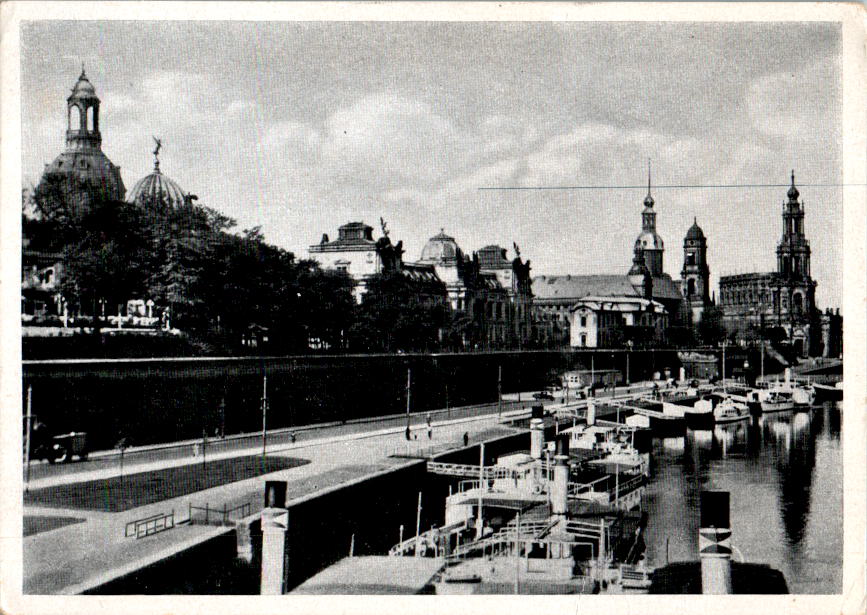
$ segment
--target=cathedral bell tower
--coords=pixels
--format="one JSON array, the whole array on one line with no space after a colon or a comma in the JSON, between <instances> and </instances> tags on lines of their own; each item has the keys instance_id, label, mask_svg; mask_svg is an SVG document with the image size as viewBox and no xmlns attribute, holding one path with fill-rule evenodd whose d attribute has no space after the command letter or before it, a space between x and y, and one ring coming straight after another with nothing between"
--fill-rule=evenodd
<instances>
[{"instance_id":1,"label":"cathedral bell tower","mask_svg":"<svg viewBox=\"0 0 867 615\"><path fill-rule=\"evenodd\" d=\"M701 320L701 315L705 307L710 304L709 269L707 262L707 242L703 232L694 218L694 223L688 231L684 240L684 264L681 273L682 294L684 298L684 304L691 322L696 323Z\"/></svg>"},{"instance_id":2,"label":"cathedral bell tower","mask_svg":"<svg viewBox=\"0 0 867 615\"><path fill-rule=\"evenodd\" d=\"M783 234L777 248L778 272L783 278L801 279L810 277L810 247L804 233L804 211L803 204L798 200L800 193L795 186L794 171L792 171L791 180L791 186L787 193L788 201L783 204Z\"/></svg>"},{"instance_id":3,"label":"cathedral bell tower","mask_svg":"<svg viewBox=\"0 0 867 615\"><path fill-rule=\"evenodd\" d=\"M655 203L651 193L650 163L648 161L648 192L644 200L644 208L642 212L642 230L635 242L634 253L642 252L645 263L652 276L658 277L663 275L663 260L664 246L663 241L656 231L656 213L653 208Z\"/></svg>"}]
</instances>

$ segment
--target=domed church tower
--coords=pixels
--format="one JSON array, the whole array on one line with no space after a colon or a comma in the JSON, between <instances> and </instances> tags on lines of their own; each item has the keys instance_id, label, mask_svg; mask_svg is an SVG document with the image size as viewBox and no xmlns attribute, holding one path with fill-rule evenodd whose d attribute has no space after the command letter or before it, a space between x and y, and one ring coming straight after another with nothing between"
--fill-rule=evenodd
<instances>
[{"instance_id":1,"label":"domed church tower","mask_svg":"<svg viewBox=\"0 0 867 615\"><path fill-rule=\"evenodd\" d=\"M682 292L684 299L684 314L693 323L699 322L704 308L710 304L709 269L707 262L707 241L695 218L694 223L688 231L684 240L684 264L681 273Z\"/></svg>"},{"instance_id":2,"label":"domed church tower","mask_svg":"<svg viewBox=\"0 0 867 615\"><path fill-rule=\"evenodd\" d=\"M650 164L648 161L648 193L644 200L644 208L642 212L642 230L636 240L634 250L637 254L639 250L643 253L646 265L652 276L657 277L663 275L663 262L664 244L662 239L656 231L656 213L653 208L655 203L651 193L651 185Z\"/></svg>"},{"instance_id":3,"label":"domed church tower","mask_svg":"<svg viewBox=\"0 0 867 615\"><path fill-rule=\"evenodd\" d=\"M125 190L120 173L120 167L115 166L101 150L101 134L99 128L100 101L82 66L82 72L67 99L67 112L66 149L50 164L46 166L36 190L37 199L53 201L52 206L64 208L66 214L75 217L83 214L95 200L110 200L123 201Z\"/></svg>"},{"instance_id":4,"label":"domed church tower","mask_svg":"<svg viewBox=\"0 0 867 615\"><path fill-rule=\"evenodd\" d=\"M195 195L186 194L176 182L162 173L160 169L159 152L162 146L162 141L154 137L156 146L153 152L154 156L154 171L138 181L130 192L128 202L136 204L144 208L154 208L159 207L173 209L181 207L196 199Z\"/></svg>"}]
</instances>

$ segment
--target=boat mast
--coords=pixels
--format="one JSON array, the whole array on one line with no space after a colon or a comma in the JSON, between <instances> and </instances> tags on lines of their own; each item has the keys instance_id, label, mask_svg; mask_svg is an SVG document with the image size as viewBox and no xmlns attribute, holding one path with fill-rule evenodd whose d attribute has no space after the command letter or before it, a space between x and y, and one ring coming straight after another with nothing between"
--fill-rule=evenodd
<instances>
[{"instance_id":1,"label":"boat mast","mask_svg":"<svg viewBox=\"0 0 867 615\"><path fill-rule=\"evenodd\" d=\"M764 339L760 340L761 346L760 361L761 369L761 380L763 383L764 379Z\"/></svg>"},{"instance_id":2,"label":"boat mast","mask_svg":"<svg viewBox=\"0 0 867 615\"><path fill-rule=\"evenodd\" d=\"M479 473L479 486L477 508L476 535L476 539L482 538L482 522L483 518L482 514L483 498L482 486L484 481L484 443L480 443L480 450Z\"/></svg>"}]
</instances>

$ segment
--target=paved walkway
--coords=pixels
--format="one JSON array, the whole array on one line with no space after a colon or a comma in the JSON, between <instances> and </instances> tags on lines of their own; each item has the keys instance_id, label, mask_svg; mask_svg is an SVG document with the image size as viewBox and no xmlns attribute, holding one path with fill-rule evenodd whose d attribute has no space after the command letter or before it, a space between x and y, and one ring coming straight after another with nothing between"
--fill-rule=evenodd
<instances>
[{"instance_id":1,"label":"paved walkway","mask_svg":"<svg viewBox=\"0 0 867 615\"><path fill-rule=\"evenodd\" d=\"M220 509L250 504L250 519L261 510L265 480L287 480L290 506L376 475L411 465L428 456L462 448L465 432L471 445L517 432L499 422L496 414L465 416L433 412L431 439L426 423L414 416L410 441L405 438L405 420L393 417L359 426L333 425L310 430L294 443L285 435L267 447L269 456L283 455L310 460L307 464L116 513L65 508L59 502L57 506L24 505L24 516L67 516L86 520L24 537L24 594L74 594L83 592L151 564L230 530L229 526L215 526L197 522L139 539L124 536L127 523L154 515L174 512L175 524L188 518L190 505ZM119 460L97 460L91 462L40 468L41 476L30 481L31 489L82 481L94 481L120 475ZM123 473L146 472L173 466L201 463L201 458L190 455L192 447L176 447L163 456L158 449L141 454L126 462ZM261 442L252 437L208 455L208 459L224 459L261 453ZM524 413L520 408L537 402L518 404L518 410L503 412L504 416ZM628 392L619 386L616 392L619 398Z\"/></svg>"},{"instance_id":2,"label":"paved walkway","mask_svg":"<svg viewBox=\"0 0 867 615\"><path fill-rule=\"evenodd\" d=\"M427 425L416 426L413 435L419 438L406 442L404 427L377 428L374 423L366 433L328 435L325 429L318 438L281 445L270 449L269 455L284 455L308 459L309 464L225 485L118 513L109 513L51 506L25 506L23 514L85 518L85 522L60 527L24 538L24 594L79 594L230 530L224 527L194 523L139 539L124 537L126 525L131 521L174 511L175 523L188 517L189 505L232 508L249 502L251 517L260 510L265 479L289 481L290 505L303 501L374 475L417 463L424 455L463 447L463 435L468 432L471 444L513 433L513 429L501 425L495 415L433 422L432 438L428 440ZM115 475L120 469L113 466L46 477L31 482L31 489L76 481L95 480ZM164 468L168 464L201 463L200 459L189 458L142 462L133 468L138 472ZM255 454L261 447L223 451L226 457Z\"/></svg>"}]
</instances>

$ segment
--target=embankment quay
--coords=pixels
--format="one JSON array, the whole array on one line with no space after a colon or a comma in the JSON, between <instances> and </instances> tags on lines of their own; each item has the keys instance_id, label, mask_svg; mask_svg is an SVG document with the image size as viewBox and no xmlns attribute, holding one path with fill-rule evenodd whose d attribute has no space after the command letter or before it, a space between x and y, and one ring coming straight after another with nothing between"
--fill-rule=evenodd
<instances>
[{"instance_id":1,"label":"embankment quay","mask_svg":"<svg viewBox=\"0 0 867 615\"><path fill-rule=\"evenodd\" d=\"M451 483L425 472L425 459L478 463L478 444L485 442L487 464L502 453L529 448L527 431L502 422L501 417L524 416L535 401L504 400L503 404L430 412L412 413L408 440L405 415L373 420L325 424L267 434L266 459L262 464L262 432L231 437L219 443L188 441L129 449L121 460L117 451L96 452L90 461L51 466L46 463L34 464L24 510L24 592L29 594L258 593L258 522L265 480L287 481L290 515L288 589L349 553L380 554L416 529L442 523L442 503ZM793 589L823 594L839 591L839 534L824 529L819 517L836 518L841 500L821 495L840 481L839 409L832 405L807 412L781 413L740 424L653 440L654 475L643 507L651 514L649 559L656 566L695 552L693 493L699 486L718 485L732 491L740 546L747 558L769 561L785 571ZM749 506L760 497L769 523L757 524ZM619 398L645 388L642 384L612 392ZM603 419L617 412L599 404L597 416ZM237 555L247 547L254 560L245 564ZM424 493L421 514L416 509L418 492ZM771 531L772 540L758 539Z\"/></svg>"},{"instance_id":2,"label":"embankment quay","mask_svg":"<svg viewBox=\"0 0 867 615\"><path fill-rule=\"evenodd\" d=\"M261 509L264 480L288 480L290 507L418 466L423 474L425 458L472 448L482 442L494 442L523 432L501 424L495 406L484 407L487 413L454 417L441 412L432 419L429 436L426 416L413 415L409 441L406 437L406 417L345 425L322 425L299 432L293 444L286 434L271 434L266 467L261 469L262 437L235 438L220 451L203 452L187 442L131 452L121 468L119 457L95 454L94 460L57 466L37 464L31 469L30 491L25 494L24 521L24 593L71 594L98 591L101 586L134 577L139 571L199 548L227 549L229 564L235 551L235 523L254 524ZM163 584L146 583L137 590L148 594L172 591ZM221 460L236 473L221 477Z\"/></svg>"},{"instance_id":3,"label":"embankment quay","mask_svg":"<svg viewBox=\"0 0 867 615\"><path fill-rule=\"evenodd\" d=\"M618 370L623 382L645 381L668 367L676 377L680 363L675 350L637 351L543 351L386 355L333 355L282 357L27 361L23 363L22 408L26 403L27 391L31 390L32 413L53 433L86 432L94 450L114 449L122 439L127 447L189 440L203 437L260 431L263 388L268 400L268 426L273 429L393 415L405 413L408 372L411 380L411 410L424 411L496 402L499 388L505 396L522 391L539 392L551 383L552 376L570 370ZM736 358L730 350L727 363L734 366Z\"/></svg>"},{"instance_id":4,"label":"embankment quay","mask_svg":"<svg viewBox=\"0 0 867 615\"><path fill-rule=\"evenodd\" d=\"M342 541L327 533L316 551L320 558L289 569L297 582L343 555L357 532L356 549L383 550L398 540L398 528L416 514L394 500L408 489L414 493L425 477L424 461L450 455L478 461L478 444L485 442L491 455L528 446L527 429L511 426L507 420L526 416L533 401L506 401L502 403L411 414L408 439L406 415L346 423L332 423L267 434L265 464L262 466L262 433L241 435L204 446L200 440L131 449L121 458L117 451L94 452L89 460L64 464L32 463L24 507L24 592L33 594L128 593L111 589L122 586L138 593L200 592L204 582L209 592L221 593L212 576L227 575L223 591L255 592L256 583L244 584L245 573L233 567L238 539L236 525L255 525L261 510L264 480L287 480L290 511L305 505L316 510L311 526L324 517L341 518L340 510L320 510L320 502L327 502L328 496L353 498L352 488L365 490L363 497L383 501L373 512L380 529L384 519L393 519L393 536L377 538L362 517ZM182 577L166 573L178 560L204 549L219 551L219 563L201 578L185 567ZM424 522L436 522L442 505L427 484ZM300 521L304 511L298 514L297 530L308 536L313 529ZM628 396L626 388L618 389L618 397ZM646 390L646 385L636 385L631 391Z\"/></svg>"}]
</instances>

